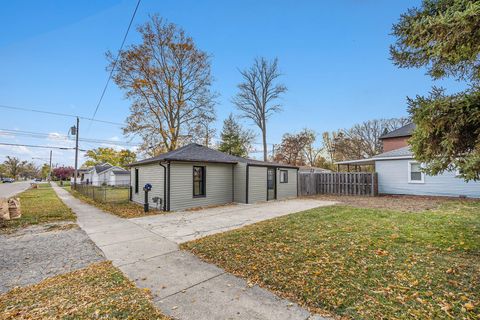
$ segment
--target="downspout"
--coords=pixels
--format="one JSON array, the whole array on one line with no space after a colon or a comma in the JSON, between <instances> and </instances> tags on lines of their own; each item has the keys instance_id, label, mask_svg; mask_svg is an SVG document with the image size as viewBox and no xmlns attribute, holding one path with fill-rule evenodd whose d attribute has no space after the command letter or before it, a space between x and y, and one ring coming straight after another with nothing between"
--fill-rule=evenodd
<instances>
[{"instance_id":1,"label":"downspout","mask_svg":"<svg viewBox=\"0 0 480 320\"><path fill-rule=\"evenodd\" d=\"M164 170L164 184L163 207L163 211L166 211L166 199L167 191L166 186L167 188L167 183L166 178L167 180L166 171L167 169L160 161L159 164Z\"/></svg>"},{"instance_id":2,"label":"downspout","mask_svg":"<svg viewBox=\"0 0 480 320\"><path fill-rule=\"evenodd\" d=\"M235 169L234 168L235 164L232 164L232 203L236 202L235 201L235 180L234 175L235 177L234 171Z\"/></svg>"},{"instance_id":3,"label":"downspout","mask_svg":"<svg viewBox=\"0 0 480 320\"><path fill-rule=\"evenodd\" d=\"M170 211L170 191L171 187L170 174L170 161L168 161L167 164L167 172L168 182L167 189L168 187L167 200L168 200L167 205L167 210L165 211Z\"/></svg>"},{"instance_id":4,"label":"downspout","mask_svg":"<svg viewBox=\"0 0 480 320\"><path fill-rule=\"evenodd\" d=\"M246 204L250 203L249 202L249 198L248 200L249 196L249 164L247 164L246 169Z\"/></svg>"}]
</instances>

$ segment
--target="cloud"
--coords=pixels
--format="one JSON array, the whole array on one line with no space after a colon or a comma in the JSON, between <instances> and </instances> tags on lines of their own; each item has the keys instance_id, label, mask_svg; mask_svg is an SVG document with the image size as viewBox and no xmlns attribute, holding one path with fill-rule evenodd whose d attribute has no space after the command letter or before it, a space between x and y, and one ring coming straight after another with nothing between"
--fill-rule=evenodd
<instances>
[{"instance_id":1,"label":"cloud","mask_svg":"<svg viewBox=\"0 0 480 320\"><path fill-rule=\"evenodd\" d=\"M55 141L64 141L68 140L67 137L59 133L55 132L52 132L48 134L48 140Z\"/></svg>"},{"instance_id":2,"label":"cloud","mask_svg":"<svg viewBox=\"0 0 480 320\"><path fill-rule=\"evenodd\" d=\"M22 156L31 155L34 153L30 148L23 146L12 146L0 145L0 147L1 153L10 156Z\"/></svg>"},{"instance_id":3,"label":"cloud","mask_svg":"<svg viewBox=\"0 0 480 320\"><path fill-rule=\"evenodd\" d=\"M14 139L15 137L15 135L11 133L0 130L0 136L1 138L5 138Z\"/></svg>"}]
</instances>

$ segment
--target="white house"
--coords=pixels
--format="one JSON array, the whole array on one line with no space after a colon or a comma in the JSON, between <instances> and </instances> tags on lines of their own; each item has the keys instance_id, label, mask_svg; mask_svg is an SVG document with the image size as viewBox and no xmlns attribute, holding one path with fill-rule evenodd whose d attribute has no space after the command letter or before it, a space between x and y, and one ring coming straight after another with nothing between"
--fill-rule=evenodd
<instances>
[{"instance_id":1,"label":"white house","mask_svg":"<svg viewBox=\"0 0 480 320\"><path fill-rule=\"evenodd\" d=\"M96 186L108 185L111 186L130 186L130 171L129 171L117 166L114 166L108 163L103 163L89 168L79 170L79 175L77 183L86 184Z\"/></svg>"},{"instance_id":2,"label":"white house","mask_svg":"<svg viewBox=\"0 0 480 320\"><path fill-rule=\"evenodd\" d=\"M415 160L407 141L415 127L411 124L403 127L386 134L381 137L384 147L387 151L368 159L353 160L347 161L337 162L338 165L345 165L349 166L362 165L374 165L375 171L378 175L378 192L381 194L397 194L463 197L480 198L480 182L471 181L467 182L458 176L458 172L454 170L434 176L427 175L421 171L422 164Z\"/></svg>"}]
</instances>

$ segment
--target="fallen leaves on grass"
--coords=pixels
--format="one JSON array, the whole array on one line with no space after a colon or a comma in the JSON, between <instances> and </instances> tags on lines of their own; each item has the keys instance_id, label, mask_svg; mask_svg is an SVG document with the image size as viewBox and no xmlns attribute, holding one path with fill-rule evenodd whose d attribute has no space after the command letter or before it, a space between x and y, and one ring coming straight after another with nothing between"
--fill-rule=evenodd
<instances>
[{"instance_id":1,"label":"fallen leaves on grass","mask_svg":"<svg viewBox=\"0 0 480 320\"><path fill-rule=\"evenodd\" d=\"M102 210L109 212L117 216L124 218L132 218L141 217L164 213L161 211L155 210L151 210L145 214L143 206L130 202L104 203L96 201L90 198L85 196L78 192L73 190L67 190L74 196L79 199Z\"/></svg>"},{"instance_id":2,"label":"fallen leaves on grass","mask_svg":"<svg viewBox=\"0 0 480 320\"><path fill-rule=\"evenodd\" d=\"M183 244L181 248L189 250L208 262L215 263L229 272L246 278L248 283L263 286L286 298L297 302L317 312L355 319L403 319L407 318L424 319L476 319L480 317L479 301L480 297L480 202L455 202L442 205L439 209L413 213L339 206L319 208L259 223L237 230L211 236Z\"/></svg>"},{"instance_id":3,"label":"fallen leaves on grass","mask_svg":"<svg viewBox=\"0 0 480 320\"><path fill-rule=\"evenodd\" d=\"M321 200L336 201L344 205L346 205L361 208L384 209L395 210L405 212L421 212L427 210L434 210L439 208L445 203L452 201L452 198L443 197L421 196L395 195L382 195L374 197L350 196L346 195L320 195L316 196L311 196ZM472 200L465 199L463 201L467 203Z\"/></svg>"},{"instance_id":4,"label":"fallen leaves on grass","mask_svg":"<svg viewBox=\"0 0 480 320\"><path fill-rule=\"evenodd\" d=\"M109 262L100 262L80 270L47 279L38 284L22 288L16 288L5 294L0 296L0 319L8 320L19 319L148 319L159 319L166 320L170 318L162 315L152 304L149 290L139 289Z\"/></svg>"}]
</instances>

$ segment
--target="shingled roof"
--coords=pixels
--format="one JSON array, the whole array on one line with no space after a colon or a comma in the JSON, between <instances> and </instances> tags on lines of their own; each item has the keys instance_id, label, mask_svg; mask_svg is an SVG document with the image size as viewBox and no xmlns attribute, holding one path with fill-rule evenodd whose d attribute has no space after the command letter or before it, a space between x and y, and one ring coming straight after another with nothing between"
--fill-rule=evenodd
<instances>
[{"instance_id":1,"label":"shingled roof","mask_svg":"<svg viewBox=\"0 0 480 320\"><path fill-rule=\"evenodd\" d=\"M380 139L393 138L400 137L404 137L411 136L415 128L415 124L413 123L409 123L409 124L387 133L381 136L380 135Z\"/></svg>"},{"instance_id":2,"label":"shingled roof","mask_svg":"<svg viewBox=\"0 0 480 320\"><path fill-rule=\"evenodd\" d=\"M130 166L146 164L163 161L173 161L196 162L228 163L227 164L245 163L254 165L275 166L298 168L294 166L256 160L239 157L230 155L195 143L191 143L178 149L162 154L158 156L143 160L130 164Z\"/></svg>"},{"instance_id":3,"label":"shingled roof","mask_svg":"<svg viewBox=\"0 0 480 320\"><path fill-rule=\"evenodd\" d=\"M413 153L410 148L409 146L406 146L401 148L382 153L372 157L371 159L375 159L382 158L380 159L390 158L409 157L413 157Z\"/></svg>"},{"instance_id":4,"label":"shingled roof","mask_svg":"<svg viewBox=\"0 0 480 320\"><path fill-rule=\"evenodd\" d=\"M111 168L112 166L111 164L107 163L101 163L103 164L95 165L95 170L97 173L98 174L102 172Z\"/></svg>"}]
</instances>

